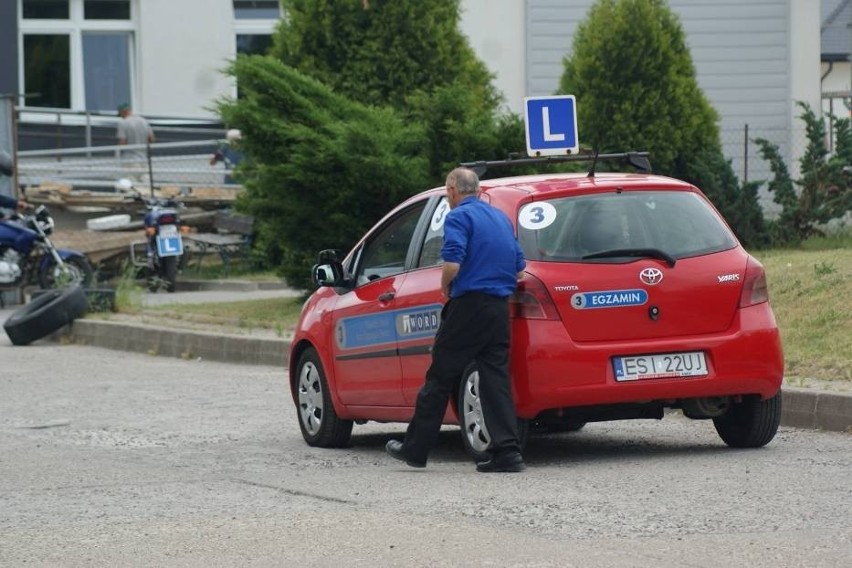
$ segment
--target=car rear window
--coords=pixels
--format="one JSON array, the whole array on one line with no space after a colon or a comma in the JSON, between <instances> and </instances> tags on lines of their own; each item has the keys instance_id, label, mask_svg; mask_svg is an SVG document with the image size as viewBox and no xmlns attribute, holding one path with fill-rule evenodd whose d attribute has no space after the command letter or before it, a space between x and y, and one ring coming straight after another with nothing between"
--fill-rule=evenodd
<instances>
[{"instance_id":1,"label":"car rear window","mask_svg":"<svg viewBox=\"0 0 852 568\"><path fill-rule=\"evenodd\" d=\"M524 204L519 210L518 221L519 240L527 260L556 261L624 262L636 259L628 255L593 259L583 258L611 251L657 249L677 259L726 250L736 246L736 239L711 207L698 195L688 192L658 191L625 191L602 194L566 197Z\"/></svg>"}]
</instances>

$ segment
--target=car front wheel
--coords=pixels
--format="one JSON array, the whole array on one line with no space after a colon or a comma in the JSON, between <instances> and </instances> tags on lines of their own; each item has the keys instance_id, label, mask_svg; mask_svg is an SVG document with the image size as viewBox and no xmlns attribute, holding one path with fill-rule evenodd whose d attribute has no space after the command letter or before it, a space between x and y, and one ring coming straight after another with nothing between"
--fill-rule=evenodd
<instances>
[{"instance_id":1,"label":"car front wheel","mask_svg":"<svg viewBox=\"0 0 852 568\"><path fill-rule=\"evenodd\" d=\"M300 428L304 439L310 446L323 447L345 447L350 439L354 421L339 419L333 406L328 385L319 357L314 349L309 348L301 356L297 367L296 384L296 403Z\"/></svg>"},{"instance_id":2,"label":"car front wheel","mask_svg":"<svg viewBox=\"0 0 852 568\"><path fill-rule=\"evenodd\" d=\"M713 419L714 425L721 439L729 446L737 448L754 448L761 447L767 444L774 438L780 423L782 408L782 394L780 390L775 396L765 400L750 398L735 404L723 415Z\"/></svg>"}]
</instances>

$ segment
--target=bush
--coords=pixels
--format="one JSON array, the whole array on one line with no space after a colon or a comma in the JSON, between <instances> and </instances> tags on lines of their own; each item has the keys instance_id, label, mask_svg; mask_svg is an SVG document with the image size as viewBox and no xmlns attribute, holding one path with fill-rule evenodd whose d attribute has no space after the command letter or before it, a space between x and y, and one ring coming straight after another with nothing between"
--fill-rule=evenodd
<instances>
[{"instance_id":1,"label":"bush","mask_svg":"<svg viewBox=\"0 0 852 568\"><path fill-rule=\"evenodd\" d=\"M796 244L814 235L823 235L820 225L846 215L852 208L851 174L845 169L852 164L852 132L849 118L837 120L835 124L836 138L836 153L832 156L828 155L825 124L806 103L796 102L802 110L800 118L805 122L808 146L800 161L801 180L793 180L777 146L765 139L759 138L753 141L759 146L762 158L769 162L773 177L768 183L768 189L782 209L780 216L770 224L773 241L779 244Z\"/></svg>"},{"instance_id":2,"label":"bush","mask_svg":"<svg viewBox=\"0 0 852 568\"><path fill-rule=\"evenodd\" d=\"M571 54L563 60L565 69L560 82L559 93L576 95L578 102L578 126L580 137L599 151L648 150L655 171L689 181L701 188L714 203L743 242L748 245L761 244L766 238L755 186L742 186L722 153L717 124L718 116L698 86L693 63L680 22L664 0L600 0L590 9L587 20L578 27Z\"/></svg>"},{"instance_id":3,"label":"bush","mask_svg":"<svg viewBox=\"0 0 852 568\"><path fill-rule=\"evenodd\" d=\"M240 128L244 133L243 144L249 157L243 168L246 189L239 206L257 218L260 241L268 248L274 242L280 243L281 273L290 285L299 288L310 288L310 268L319 249L353 246L360 236L394 204L427 187L427 163L424 157L424 136L421 128L406 122L391 109L361 105L332 92L329 88L272 58L252 56L239 58L229 69L239 83L242 95L239 101L228 99L219 102L219 111L226 122Z\"/></svg>"}]
</instances>

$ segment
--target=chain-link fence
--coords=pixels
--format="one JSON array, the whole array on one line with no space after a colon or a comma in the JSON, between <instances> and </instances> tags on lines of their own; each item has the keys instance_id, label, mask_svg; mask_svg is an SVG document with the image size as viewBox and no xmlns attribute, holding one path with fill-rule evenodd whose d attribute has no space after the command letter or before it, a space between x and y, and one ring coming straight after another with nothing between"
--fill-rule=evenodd
<instances>
[{"instance_id":1,"label":"chain-link fence","mask_svg":"<svg viewBox=\"0 0 852 568\"><path fill-rule=\"evenodd\" d=\"M805 153L808 143L804 123L793 125L792 130L778 127L760 128L744 124L738 127L724 128L720 129L720 137L726 157L731 160L734 172L742 182L762 182L759 194L762 206L767 215L772 216L780 209L766 189L766 182L772 179L773 175L769 164L761 155L759 146L755 143L755 139L764 139L776 145L787 166L791 176L796 180L799 176L799 159Z\"/></svg>"},{"instance_id":2,"label":"chain-link fence","mask_svg":"<svg viewBox=\"0 0 852 568\"><path fill-rule=\"evenodd\" d=\"M226 177L232 172L221 163L210 165L211 158L224 142L219 140L156 143L147 145L97 146L56 150L37 150L18 152L18 182L25 186L40 186L44 184L63 185L77 189L112 190L120 179L130 179L135 186L150 187L178 186L187 188L210 187L234 187L233 183L226 183Z\"/></svg>"}]
</instances>

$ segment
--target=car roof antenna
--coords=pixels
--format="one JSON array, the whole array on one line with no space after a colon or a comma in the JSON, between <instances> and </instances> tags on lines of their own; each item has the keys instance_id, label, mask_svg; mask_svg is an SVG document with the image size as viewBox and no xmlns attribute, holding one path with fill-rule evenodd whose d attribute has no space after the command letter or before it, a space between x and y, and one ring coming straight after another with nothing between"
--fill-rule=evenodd
<instances>
[{"instance_id":1,"label":"car roof antenna","mask_svg":"<svg viewBox=\"0 0 852 568\"><path fill-rule=\"evenodd\" d=\"M595 176L595 170L598 159L599 153L600 153L598 149L595 149L594 158L590 169L587 175L587 178L594 178Z\"/></svg>"}]
</instances>

